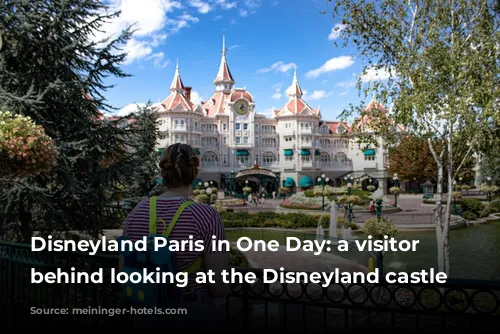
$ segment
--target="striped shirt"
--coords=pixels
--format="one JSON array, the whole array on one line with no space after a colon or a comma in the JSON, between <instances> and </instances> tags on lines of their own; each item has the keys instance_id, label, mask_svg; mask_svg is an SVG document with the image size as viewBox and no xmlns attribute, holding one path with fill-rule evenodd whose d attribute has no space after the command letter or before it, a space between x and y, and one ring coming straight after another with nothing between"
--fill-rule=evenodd
<instances>
[{"instance_id":1,"label":"striped shirt","mask_svg":"<svg viewBox=\"0 0 500 334\"><path fill-rule=\"evenodd\" d=\"M196 248L193 243L198 240L203 241L203 251L179 251L175 252L177 270L182 271L186 269L201 256L205 253L212 253L217 250L212 248L212 236L216 236L215 240L226 240L225 230L220 216L214 208L205 204L199 204L195 203L185 208L179 217L173 229L170 234L169 239L174 240L189 240L192 235L193 248ZM123 235L135 241L149 235L149 199L142 201L134 208L125 221ZM184 197L180 198L163 198L159 197L157 200L157 233L160 234L164 231L164 226L161 220L165 222L167 227L181 204L189 199ZM207 290L209 285L202 285L195 282L195 275L189 275L189 281L187 286L179 289L181 293L188 293ZM198 271L206 270L203 266Z\"/></svg>"}]
</instances>

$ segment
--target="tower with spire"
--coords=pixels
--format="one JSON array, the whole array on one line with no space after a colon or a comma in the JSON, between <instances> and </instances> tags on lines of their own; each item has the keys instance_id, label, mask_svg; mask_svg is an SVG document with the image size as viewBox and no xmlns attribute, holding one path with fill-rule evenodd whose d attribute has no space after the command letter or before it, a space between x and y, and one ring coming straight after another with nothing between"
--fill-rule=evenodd
<instances>
[{"instance_id":1,"label":"tower with spire","mask_svg":"<svg viewBox=\"0 0 500 334\"><path fill-rule=\"evenodd\" d=\"M216 91L222 91L228 94L232 89L235 82L229 69L226 58L227 50L225 46L225 36L223 36L223 42L221 54L222 54L220 65L214 83L216 86Z\"/></svg>"}]
</instances>

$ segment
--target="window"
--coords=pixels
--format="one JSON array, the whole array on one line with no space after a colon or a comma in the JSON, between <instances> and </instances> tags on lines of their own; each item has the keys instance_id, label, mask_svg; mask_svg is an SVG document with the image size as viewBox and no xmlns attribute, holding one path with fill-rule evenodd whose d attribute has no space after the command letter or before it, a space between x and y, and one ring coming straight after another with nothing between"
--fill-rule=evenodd
<instances>
[{"instance_id":1,"label":"window","mask_svg":"<svg viewBox=\"0 0 500 334\"><path fill-rule=\"evenodd\" d=\"M223 131L226 131L227 129L227 123L223 123L222 125Z\"/></svg>"},{"instance_id":2,"label":"window","mask_svg":"<svg viewBox=\"0 0 500 334\"><path fill-rule=\"evenodd\" d=\"M321 129L321 133L326 134L330 133L329 132L329 130L327 126L323 126Z\"/></svg>"},{"instance_id":3,"label":"window","mask_svg":"<svg viewBox=\"0 0 500 334\"><path fill-rule=\"evenodd\" d=\"M301 156L302 163L303 162L310 162L310 156Z\"/></svg>"},{"instance_id":4,"label":"window","mask_svg":"<svg viewBox=\"0 0 500 334\"><path fill-rule=\"evenodd\" d=\"M289 142L293 141L293 137L289 136L285 136L284 138L285 142Z\"/></svg>"},{"instance_id":5,"label":"window","mask_svg":"<svg viewBox=\"0 0 500 334\"><path fill-rule=\"evenodd\" d=\"M338 134L342 134L345 133L345 128L343 127L338 127L337 132Z\"/></svg>"},{"instance_id":6,"label":"window","mask_svg":"<svg viewBox=\"0 0 500 334\"><path fill-rule=\"evenodd\" d=\"M227 138L225 135L223 138L223 144L226 145L227 143Z\"/></svg>"},{"instance_id":7,"label":"window","mask_svg":"<svg viewBox=\"0 0 500 334\"><path fill-rule=\"evenodd\" d=\"M226 165L228 164L228 158L226 152L223 156L223 164Z\"/></svg>"},{"instance_id":8,"label":"window","mask_svg":"<svg viewBox=\"0 0 500 334\"><path fill-rule=\"evenodd\" d=\"M237 159L237 161L244 165L248 164L249 158L248 156L239 156Z\"/></svg>"},{"instance_id":9,"label":"window","mask_svg":"<svg viewBox=\"0 0 500 334\"><path fill-rule=\"evenodd\" d=\"M243 138L243 142L244 144L248 144L248 137L246 136L244 137Z\"/></svg>"},{"instance_id":10,"label":"window","mask_svg":"<svg viewBox=\"0 0 500 334\"><path fill-rule=\"evenodd\" d=\"M255 146L259 146L259 137L255 137Z\"/></svg>"},{"instance_id":11,"label":"window","mask_svg":"<svg viewBox=\"0 0 500 334\"><path fill-rule=\"evenodd\" d=\"M243 129L244 131L248 130L248 123L243 123Z\"/></svg>"},{"instance_id":12,"label":"window","mask_svg":"<svg viewBox=\"0 0 500 334\"><path fill-rule=\"evenodd\" d=\"M275 156L274 154L270 152L265 152L263 156L263 163L266 164L272 164L275 160Z\"/></svg>"},{"instance_id":13,"label":"window","mask_svg":"<svg viewBox=\"0 0 500 334\"><path fill-rule=\"evenodd\" d=\"M236 138L235 136L235 142L236 144L240 144L241 140L241 137L237 136Z\"/></svg>"},{"instance_id":14,"label":"window","mask_svg":"<svg viewBox=\"0 0 500 334\"><path fill-rule=\"evenodd\" d=\"M255 131L258 132L259 126L258 124L255 124Z\"/></svg>"},{"instance_id":15,"label":"window","mask_svg":"<svg viewBox=\"0 0 500 334\"><path fill-rule=\"evenodd\" d=\"M160 140L164 140L165 138L165 136L164 135L160 135L159 138Z\"/></svg>"},{"instance_id":16,"label":"window","mask_svg":"<svg viewBox=\"0 0 500 334\"><path fill-rule=\"evenodd\" d=\"M203 156L203 162L206 163L216 163L217 161L217 157L215 153L213 152L206 152Z\"/></svg>"},{"instance_id":17,"label":"window","mask_svg":"<svg viewBox=\"0 0 500 334\"><path fill-rule=\"evenodd\" d=\"M323 152L322 152L320 157L320 161L323 163L326 163L330 161L330 157L327 153Z\"/></svg>"},{"instance_id":18,"label":"window","mask_svg":"<svg viewBox=\"0 0 500 334\"><path fill-rule=\"evenodd\" d=\"M235 126L235 128L238 132L241 128L241 123L236 123Z\"/></svg>"}]
</instances>

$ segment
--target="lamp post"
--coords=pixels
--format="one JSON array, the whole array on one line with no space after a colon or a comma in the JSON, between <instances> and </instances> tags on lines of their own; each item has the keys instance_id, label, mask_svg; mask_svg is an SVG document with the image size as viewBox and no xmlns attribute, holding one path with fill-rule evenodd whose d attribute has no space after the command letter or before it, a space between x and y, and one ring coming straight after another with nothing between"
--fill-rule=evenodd
<instances>
[{"instance_id":1,"label":"lamp post","mask_svg":"<svg viewBox=\"0 0 500 334\"><path fill-rule=\"evenodd\" d=\"M374 194L374 198L376 202L377 223L381 223L382 213L383 193L382 191L377 190ZM384 258L382 250L377 253L377 266L379 270L379 273L380 277L383 277L384 266L383 261L384 263Z\"/></svg>"},{"instance_id":2,"label":"lamp post","mask_svg":"<svg viewBox=\"0 0 500 334\"><path fill-rule=\"evenodd\" d=\"M394 182L394 186L398 188L399 188L399 180L397 174L398 173L394 173L393 180ZM395 205L397 208L397 193L393 194L395 195Z\"/></svg>"},{"instance_id":3,"label":"lamp post","mask_svg":"<svg viewBox=\"0 0 500 334\"><path fill-rule=\"evenodd\" d=\"M344 180L346 183L346 185L348 190L348 194L350 197L351 193L353 179L350 174L348 176L344 178ZM350 224L352 221L352 205L349 201L348 204L348 220Z\"/></svg>"},{"instance_id":4,"label":"lamp post","mask_svg":"<svg viewBox=\"0 0 500 334\"><path fill-rule=\"evenodd\" d=\"M317 182L322 184L322 190L323 188L322 195L322 210L326 209L325 208L325 192L324 194L326 184L329 182L329 178L324 175L326 174L322 174L321 177L318 177Z\"/></svg>"},{"instance_id":5,"label":"lamp post","mask_svg":"<svg viewBox=\"0 0 500 334\"><path fill-rule=\"evenodd\" d=\"M488 187L491 187L491 182L492 178L489 176L487 177ZM488 201L491 202L491 193L489 189L488 192Z\"/></svg>"},{"instance_id":6,"label":"lamp post","mask_svg":"<svg viewBox=\"0 0 500 334\"><path fill-rule=\"evenodd\" d=\"M234 170L231 170L230 174L231 182L231 187L230 192L233 197L235 197L235 190L236 186L235 181L235 177Z\"/></svg>"}]
</instances>

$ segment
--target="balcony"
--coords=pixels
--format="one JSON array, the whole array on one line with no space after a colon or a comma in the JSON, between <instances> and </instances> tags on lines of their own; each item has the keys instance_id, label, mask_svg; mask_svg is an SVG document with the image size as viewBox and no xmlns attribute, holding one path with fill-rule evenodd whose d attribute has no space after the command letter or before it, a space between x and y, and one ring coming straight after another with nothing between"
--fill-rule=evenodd
<instances>
[{"instance_id":1,"label":"balcony","mask_svg":"<svg viewBox=\"0 0 500 334\"><path fill-rule=\"evenodd\" d=\"M301 142L300 145L301 148L312 148L313 146L313 142L309 141L309 142L307 141L303 141L305 142Z\"/></svg>"},{"instance_id":2,"label":"balcony","mask_svg":"<svg viewBox=\"0 0 500 334\"><path fill-rule=\"evenodd\" d=\"M292 128L283 128L279 130L279 134L284 135L293 135L295 134L295 130Z\"/></svg>"},{"instance_id":3,"label":"balcony","mask_svg":"<svg viewBox=\"0 0 500 334\"><path fill-rule=\"evenodd\" d=\"M191 146L196 147L201 147L203 146L201 142L202 141L197 140L199 141L193 141L191 142Z\"/></svg>"},{"instance_id":4,"label":"balcony","mask_svg":"<svg viewBox=\"0 0 500 334\"><path fill-rule=\"evenodd\" d=\"M352 169L352 163L350 162L317 162L316 165L317 168L326 169L343 169L348 170Z\"/></svg>"},{"instance_id":5,"label":"balcony","mask_svg":"<svg viewBox=\"0 0 500 334\"><path fill-rule=\"evenodd\" d=\"M277 145L276 144L268 143L264 143L259 147L266 148L277 148Z\"/></svg>"},{"instance_id":6,"label":"balcony","mask_svg":"<svg viewBox=\"0 0 500 334\"><path fill-rule=\"evenodd\" d=\"M270 135L274 136L276 135L276 131L274 130L264 130L266 131L262 131L261 134L265 136Z\"/></svg>"},{"instance_id":7,"label":"balcony","mask_svg":"<svg viewBox=\"0 0 500 334\"><path fill-rule=\"evenodd\" d=\"M217 149L221 146L217 143L209 142L202 142L202 147L205 149Z\"/></svg>"},{"instance_id":8,"label":"balcony","mask_svg":"<svg viewBox=\"0 0 500 334\"><path fill-rule=\"evenodd\" d=\"M192 127L191 130L193 132L202 132L202 131L201 127Z\"/></svg>"},{"instance_id":9,"label":"balcony","mask_svg":"<svg viewBox=\"0 0 500 334\"><path fill-rule=\"evenodd\" d=\"M294 141L291 141L287 142L285 141L281 143L280 148L283 149L294 149L295 147Z\"/></svg>"},{"instance_id":10,"label":"balcony","mask_svg":"<svg viewBox=\"0 0 500 334\"><path fill-rule=\"evenodd\" d=\"M202 168L220 168L220 163L218 162L211 162L203 161L201 165L202 165Z\"/></svg>"},{"instance_id":11,"label":"balcony","mask_svg":"<svg viewBox=\"0 0 500 334\"><path fill-rule=\"evenodd\" d=\"M218 129L202 129L203 134L204 134L207 135L205 134L211 135L209 134L214 134L218 135L219 133Z\"/></svg>"},{"instance_id":12,"label":"balcony","mask_svg":"<svg viewBox=\"0 0 500 334\"><path fill-rule=\"evenodd\" d=\"M300 134L312 134L313 132L312 128L308 127L310 128L301 128L300 130Z\"/></svg>"},{"instance_id":13,"label":"balcony","mask_svg":"<svg viewBox=\"0 0 500 334\"><path fill-rule=\"evenodd\" d=\"M311 161L301 161L301 162L300 166L304 169L309 169L313 168L313 162Z\"/></svg>"},{"instance_id":14,"label":"balcony","mask_svg":"<svg viewBox=\"0 0 500 334\"><path fill-rule=\"evenodd\" d=\"M175 127L171 130L175 133L176 132L185 132L187 131L187 127L185 126L173 126Z\"/></svg>"}]
</instances>

